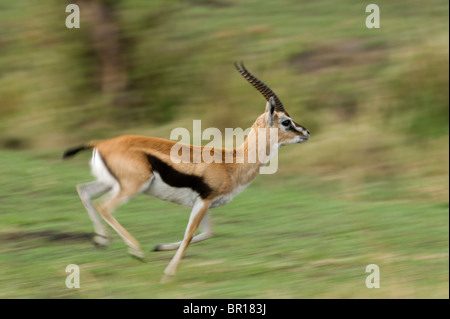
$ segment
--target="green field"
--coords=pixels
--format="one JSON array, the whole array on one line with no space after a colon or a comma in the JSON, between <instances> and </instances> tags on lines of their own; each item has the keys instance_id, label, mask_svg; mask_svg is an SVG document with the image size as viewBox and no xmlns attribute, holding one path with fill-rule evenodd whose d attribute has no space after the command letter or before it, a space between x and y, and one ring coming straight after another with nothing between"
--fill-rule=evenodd
<instances>
[{"instance_id":1,"label":"green field","mask_svg":"<svg viewBox=\"0 0 450 319\"><path fill-rule=\"evenodd\" d=\"M448 1L377 1L381 11L381 29L366 29L366 3L355 1L248 0L122 1L98 0L94 3L113 3L128 83L123 91L105 93L101 88L101 59L92 37L95 29L81 3L81 29L67 29L64 24L66 2L55 0L43 2L0 1L0 298L449 298L449 66ZM163 284L159 279L175 252L150 252L155 245L182 240L190 209L142 195L115 211L117 220L140 242L146 253L143 263L130 257L120 237L111 229L112 244L101 250L91 243L93 227L76 192L75 184L91 181L88 151L68 161L60 160L64 149L89 141L124 134L136 134L168 138L173 128L184 127L192 132L192 121L202 119L202 128L248 128L264 110L265 100L234 71L233 61L241 61L276 92L295 121L312 131L309 142L280 149L278 173L259 176L247 189L226 206L211 210L215 237L188 247L174 280ZM66 289L66 265L80 266L80 289ZM366 268L371 263L380 268L380 289L366 289Z\"/></svg>"},{"instance_id":2,"label":"green field","mask_svg":"<svg viewBox=\"0 0 450 319\"><path fill-rule=\"evenodd\" d=\"M337 181L325 181L307 174L295 176L282 171L277 175L262 175L244 192L224 207L211 210L216 232L213 238L189 247L175 280L165 284L160 283L162 272L175 252L149 252L156 244L181 240L190 210L145 196L138 197L118 210L115 216L141 243L148 252L143 263L128 256L125 245L117 234L112 234L113 242L107 249L97 249L90 241L92 225L77 196L73 185L90 179L86 154L70 162L62 162L56 152L0 152L1 157L0 238L0 297L7 298L280 298L448 298L448 201L441 199L430 201L410 193L411 181L393 177L386 181L368 182L357 190L349 190ZM365 266L376 263L380 268L380 289L365 288ZM80 289L67 289L65 268L69 263L80 266ZM288 159L281 155L281 164Z\"/></svg>"}]
</instances>

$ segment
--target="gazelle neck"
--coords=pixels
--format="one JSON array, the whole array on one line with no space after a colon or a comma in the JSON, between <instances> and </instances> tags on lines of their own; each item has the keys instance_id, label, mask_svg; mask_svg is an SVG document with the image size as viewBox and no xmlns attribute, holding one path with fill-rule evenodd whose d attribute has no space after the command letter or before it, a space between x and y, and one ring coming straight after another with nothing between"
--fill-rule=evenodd
<instances>
[{"instance_id":1,"label":"gazelle neck","mask_svg":"<svg viewBox=\"0 0 450 319\"><path fill-rule=\"evenodd\" d=\"M258 118L251 128L250 132L242 145L236 148L236 170L237 174L242 180L240 184L248 184L260 173L260 169L268 163L271 157L277 153L279 146L278 142L277 129L271 129L260 124L260 118Z\"/></svg>"}]
</instances>

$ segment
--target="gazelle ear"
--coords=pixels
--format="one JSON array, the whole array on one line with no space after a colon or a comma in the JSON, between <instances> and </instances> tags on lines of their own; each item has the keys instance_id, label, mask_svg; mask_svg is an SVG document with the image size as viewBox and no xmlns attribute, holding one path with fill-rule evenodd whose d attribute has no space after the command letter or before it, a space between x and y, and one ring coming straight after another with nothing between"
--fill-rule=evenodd
<instances>
[{"instance_id":1,"label":"gazelle ear","mask_svg":"<svg viewBox=\"0 0 450 319\"><path fill-rule=\"evenodd\" d=\"M273 126L274 122L274 121L275 101L273 97L270 97L269 101L266 104L266 112L268 113L267 116L267 123L269 126Z\"/></svg>"}]
</instances>

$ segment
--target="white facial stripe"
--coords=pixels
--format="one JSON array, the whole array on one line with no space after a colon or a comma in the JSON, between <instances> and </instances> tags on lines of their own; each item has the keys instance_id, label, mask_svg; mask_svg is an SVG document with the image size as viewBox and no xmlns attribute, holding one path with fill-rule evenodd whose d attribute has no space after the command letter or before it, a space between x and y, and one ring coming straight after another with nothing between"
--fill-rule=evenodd
<instances>
[{"instance_id":1,"label":"white facial stripe","mask_svg":"<svg viewBox=\"0 0 450 319\"><path fill-rule=\"evenodd\" d=\"M308 134L307 130L303 129L305 128L299 127L298 130L300 132L304 135L308 135Z\"/></svg>"},{"instance_id":2,"label":"white facial stripe","mask_svg":"<svg viewBox=\"0 0 450 319\"><path fill-rule=\"evenodd\" d=\"M294 121L293 124L296 130L306 136L309 135L308 131L306 129L299 125L298 127L295 123Z\"/></svg>"},{"instance_id":3,"label":"white facial stripe","mask_svg":"<svg viewBox=\"0 0 450 319\"><path fill-rule=\"evenodd\" d=\"M292 122L295 129L299 132L303 134L307 133L306 132L303 128L304 127L298 126L294 123L296 122Z\"/></svg>"}]
</instances>

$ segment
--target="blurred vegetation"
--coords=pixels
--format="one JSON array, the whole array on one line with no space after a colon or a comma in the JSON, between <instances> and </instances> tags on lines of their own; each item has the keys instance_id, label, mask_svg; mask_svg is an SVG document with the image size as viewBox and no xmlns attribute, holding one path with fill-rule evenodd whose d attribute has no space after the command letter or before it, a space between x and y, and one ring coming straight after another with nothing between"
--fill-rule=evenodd
<instances>
[{"instance_id":1,"label":"blurred vegetation","mask_svg":"<svg viewBox=\"0 0 450 319\"><path fill-rule=\"evenodd\" d=\"M73 185L90 180L86 159L63 163L57 162L64 148L87 141L129 133L168 138L173 127L192 128L192 119L202 119L202 127L249 127L264 110L265 100L234 71L233 61L244 61L249 70L273 88L293 118L312 132L309 143L281 149L278 174L260 177L248 191L218 212L218 235L209 246L219 270L232 268L239 277L227 283L220 273L194 263L211 258L204 252L180 266L207 273L206 284L181 271L182 288L177 295L170 286L157 288L156 297L184 297L183 291L202 297L263 297L277 297L343 297L372 296L351 273L369 263L385 262L401 279L390 278L391 290L375 293L376 297L448 297L449 69L448 1L377 1L381 11L381 29L366 29L365 3L354 1L244 0L132 0L14 1L0 0L0 193L0 240L7 242L0 266L1 279L5 279L9 288L0 292L0 297L38 296L40 289L22 261L37 260L44 254L63 264L70 259L56 243L44 247L62 229L81 233L93 231L86 214L72 214L81 209ZM147 274L154 285L171 253L157 258L157 269L148 275L149 264L138 267L121 256L124 250L120 242L110 261L90 250L82 237L74 237L73 247L90 270L92 289L82 296L123 296L138 286L136 297L146 297ZM180 226L167 241L180 239L187 212L168 203L139 202L120 209L120 218L138 238L146 239L148 230L132 219L138 216L144 225L154 225L155 214L147 214L147 206L156 205L159 210L181 212L176 222ZM272 255L256 256L268 264L259 266L241 258L265 250L250 238L261 234L262 229L286 223L267 235L281 247L283 258ZM81 11L81 29L67 29L65 8L68 3L78 3ZM255 225L242 209L261 215L261 207L271 207L263 219L269 222ZM63 293L76 298L75 292L59 292L52 281L47 284L49 298ZM223 256L228 239L236 245L238 257ZM151 228L155 238L169 228L164 216L158 216L161 229ZM248 236L241 240L243 229L232 224L238 220L249 220ZM45 257L38 267L44 274L55 266ZM21 285L13 286L19 276L13 270L28 274ZM114 275L125 291L106 281ZM284 216L272 216L282 201ZM345 291L334 285L330 292L330 282L344 282ZM272 270L279 271L273 282L266 274ZM307 248L293 248L288 244L304 242ZM282 294L274 281L287 284ZM292 248L305 258L289 255ZM377 249L367 252L363 250L373 243ZM38 247L31 244L36 238L44 243ZM117 267L112 270L106 266L107 261ZM329 230L342 221L348 224ZM327 250L323 242L335 243ZM296 226L305 235L295 234ZM326 286L319 278L330 280Z\"/></svg>"},{"instance_id":2,"label":"blurred vegetation","mask_svg":"<svg viewBox=\"0 0 450 319\"><path fill-rule=\"evenodd\" d=\"M330 2L312 3L288 0L277 2L249 0L244 3L228 0L151 1L77 1L81 11L81 29L67 29L65 25L67 1L52 0L45 3L4 3L0 15L0 73L1 146L9 148L24 147L56 146L71 140L80 140L115 134L120 130L129 129L146 131L178 119L201 118L212 125L222 127L248 126L264 106L257 93L247 86L231 66L233 61L242 59L253 72L271 85L282 98L291 114L303 117L298 120L315 132L329 130L332 123L351 121L366 114L373 116L379 110L380 120L400 133L417 135L424 138L448 135L448 19L448 3L434 0L424 8L419 1L381 2L383 28L370 30L365 27L365 5L346 0L337 6Z\"/></svg>"}]
</instances>

